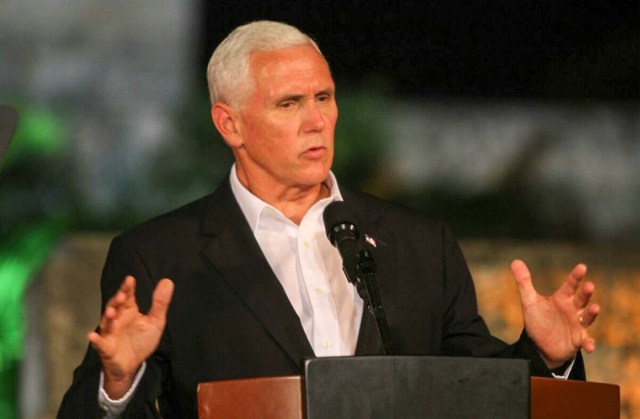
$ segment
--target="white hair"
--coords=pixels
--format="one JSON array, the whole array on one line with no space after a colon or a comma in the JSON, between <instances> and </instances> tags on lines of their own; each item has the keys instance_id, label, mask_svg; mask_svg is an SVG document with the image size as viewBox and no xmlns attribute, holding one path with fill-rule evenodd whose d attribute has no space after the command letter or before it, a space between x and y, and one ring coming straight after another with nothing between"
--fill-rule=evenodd
<instances>
[{"instance_id":1,"label":"white hair","mask_svg":"<svg viewBox=\"0 0 640 419\"><path fill-rule=\"evenodd\" d=\"M310 37L291 25L272 21L256 21L238 27L231 32L219 45L211 56L207 69L207 76L210 98L212 104L219 101L234 106L239 106L245 103L253 89L253 80L250 76L249 61L250 55L256 51L273 51L298 46L311 45L322 55L318 46Z\"/></svg>"}]
</instances>

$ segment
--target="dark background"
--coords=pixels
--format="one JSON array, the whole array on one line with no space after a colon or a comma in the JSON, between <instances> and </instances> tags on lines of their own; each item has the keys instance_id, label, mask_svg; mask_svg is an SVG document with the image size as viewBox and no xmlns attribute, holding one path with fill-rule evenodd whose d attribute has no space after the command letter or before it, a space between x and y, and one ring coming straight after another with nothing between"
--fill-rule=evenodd
<instances>
[{"instance_id":1,"label":"dark background","mask_svg":"<svg viewBox=\"0 0 640 419\"><path fill-rule=\"evenodd\" d=\"M640 7L636 1L496 1L391 1L309 2L237 0L223 5L219 2L207 1L202 2L202 23L205 34L199 60L204 66L215 47L233 27L253 20L266 19L284 21L299 27L318 41L340 82L358 80L365 74L381 75L389 81L391 92L409 96L430 97L450 96L475 98L580 99L630 100L639 98L640 88Z\"/></svg>"}]
</instances>

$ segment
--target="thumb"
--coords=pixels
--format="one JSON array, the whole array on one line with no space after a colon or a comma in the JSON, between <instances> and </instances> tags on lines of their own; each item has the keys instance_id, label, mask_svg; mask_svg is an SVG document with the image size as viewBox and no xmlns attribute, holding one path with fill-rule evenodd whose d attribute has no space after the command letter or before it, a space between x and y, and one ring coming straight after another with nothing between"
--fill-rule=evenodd
<instances>
[{"instance_id":1,"label":"thumb","mask_svg":"<svg viewBox=\"0 0 640 419\"><path fill-rule=\"evenodd\" d=\"M98 333L96 331L88 333L87 337L91 345L96 351L99 355L101 357L105 356L107 343L103 337Z\"/></svg>"},{"instance_id":2,"label":"thumb","mask_svg":"<svg viewBox=\"0 0 640 419\"><path fill-rule=\"evenodd\" d=\"M152 297L152 305L148 313L148 317L158 324L164 324L174 290L174 282L166 278L159 281L154 290Z\"/></svg>"},{"instance_id":3,"label":"thumb","mask_svg":"<svg viewBox=\"0 0 640 419\"><path fill-rule=\"evenodd\" d=\"M515 259L511 264L511 269L519 291L523 307L526 307L536 302L538 294L533 285L533 284L530 272L526 264L521 260Z\"/></svg>"}]
</instances>

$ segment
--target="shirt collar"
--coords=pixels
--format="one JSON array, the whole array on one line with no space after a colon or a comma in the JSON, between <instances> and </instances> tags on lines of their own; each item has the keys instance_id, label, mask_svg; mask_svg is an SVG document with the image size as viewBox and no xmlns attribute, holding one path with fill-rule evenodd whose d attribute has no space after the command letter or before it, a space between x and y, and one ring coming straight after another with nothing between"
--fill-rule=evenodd
<instances>
[{"instance_id":1,"label":"shirt collar","mask_svg":"<svg viewBox=\"0 0 640 419\"><path fill-rule=\"evenodd\" d=\"M239 180L236 171L236 164L234 163L230 171L229 180L233 194L250 226L251 230L255 233L259 223L260 216L265 209L269 208L284 217L276 208L262 200L250 192ZM343 201L337 181L331 170L324 182L328 187L330 191L330 195L313 205L322 205L323 208L333 201Z\"/></svg>"}]
</instances>

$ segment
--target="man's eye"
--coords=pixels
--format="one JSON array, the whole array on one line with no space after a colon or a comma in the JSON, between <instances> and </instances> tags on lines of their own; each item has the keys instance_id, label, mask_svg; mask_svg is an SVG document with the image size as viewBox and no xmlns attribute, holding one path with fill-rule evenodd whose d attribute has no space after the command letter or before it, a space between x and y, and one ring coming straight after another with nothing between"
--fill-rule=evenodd
<instances>
[{"instance_id":1,"label":"man's eye","mask_svg":"<svg viewBox=\"0 0 640 419\"><path fill-rule=\"evenodd\" d=\"M291 101L286 101L288 102L284 102L280 103L279 107L284 109L288 109L293 107L295 106L295 102Z\"/></svg>"},{"instance_id":2,"label":"man's eye","mask_svg":"<svg viewBox=\"0 0 640 419\"><path fill-rule=\"evenodd\" d=\"M318 101L321 102L325 102L329 100L330 96L328 95L319 95L317 98Z\"/></svg>"}]
</instances>

